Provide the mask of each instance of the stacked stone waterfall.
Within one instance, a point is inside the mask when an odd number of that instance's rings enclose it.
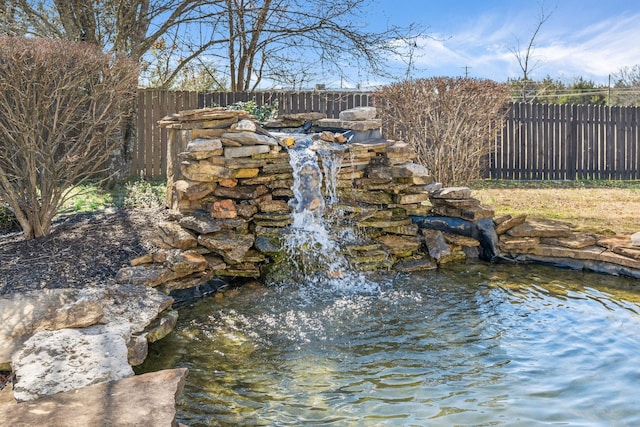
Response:
[[[335,199],[327,213],[338,226],[355,231],[356,238],[342,239],[340,249],[353,270],[393,269],[404,272],[436,268],[438,264],[469,258],[511,258],[517,261],[554,263],[557,259],[570,266],[640,277],[637,252],[623,254],[613,249],[603,250],[611,242],[600,238],[598,248],[588,240],[585,247],[575,248],[578,243],[553,241],[553,246],[566,248],[552,250],[550,241],[538,239],[539,234],[524,235],[518,223],[523,217],[493,220],[494,210],[480,205],[467,187],[444,188],[433,180],[426,167],[414,162],[416,154],[406,142],[383,139],[380,132],[381,124],[373,107],[361,107],[341,112],[339,119],[329,119],[318,113],[285,115],[260,127],[247,112],[213,108],[185,111],[164,118],[159,124],[170,131],[170,146],[177,146],[181,152],[179,169],[168,162],[168,205],[177,212],[173,221],[160,224],[155,244],[158,250],[133,260],[131,267],[120,269],[118,282],[153,286],[166,293],[185,288],[192,288],[219,278],[264,278],[277,270],[286,275],[280,265],[288,255],[282,243],[292,222],[292,206],[294,177],[288,150],[304,130],[314,140],[313,145],[318,152],[329,152],[330,156],[319,156],[322,169],[333,173],[332,180],[323,180],[325,195]],[[570,259],[586,260],[580,264],[564,262]]]
[[[493,214],[488,209],[480,208],[467,189],[449,193],[451,197],[439,197],[441,185],[435,182],[426,168],[414,162],[415,152],[406,142],[385,140],[380,134],[381,121],[375,118],[376,111],[371,106],[342,111],[339,119],[328,119],[317,113],[284,116],[261,127],[246,112],[212,108],[181,112],[163,119],[159,125],[170,129],[172,142],[184,145],[179,172],[175,167],[167,202],[176,210],[175,221],[159,224],[159,232],[155,244],[160,250],[131,261],[133,266],[120,270],[118,281],[156,286],[164,292],[193,287],[216,277],[235,277],[258,278],[284,256],[281,240],[285,229],[292,221],[290,202],[294,179],[287,148],[296,139],[284,132],[306,124],[319,146],[338,154],[335,187],[338,202],[331,208],[341,224],[355,227],[360,238],[344,246],[345,254],[354,268],[364,270],[395,268],[401,271],[435,268],[437,259],[445,263],[446,256],[431,256],[418,227],[409,217],[430,214],[430,196],[438,209],[455,210],[460,215],[485,216]],[[447,253],[456,252],[464,255],[460,249],[479,245],[475,239],[449,238]]]

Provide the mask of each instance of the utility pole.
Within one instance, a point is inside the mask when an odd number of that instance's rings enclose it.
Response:
[[[468,78],[469,70],[469,69],[473,67],[467,66],[465,66],[461,68],[464,68],[465,72],[465,78]]]

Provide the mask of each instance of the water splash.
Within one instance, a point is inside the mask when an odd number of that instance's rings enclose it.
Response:
[[[289,256],[289,260],[303,277],[304,282],[323,286],[313,286],[314,289],[327,289],[345,291],[354,291],[373,290],[376,286],[370,284],[350,266],[327,218],[326,208],[338,203],[337,190],[337,176],[342,160],[343,150],[334,148],[327,144],[314,141],[309,137],[296,140],[295,148],[289,150],[290,161],[294,175],[293,198],[290,202],[293,208],[293,222],[289,229],[284,242],[284,246]]]

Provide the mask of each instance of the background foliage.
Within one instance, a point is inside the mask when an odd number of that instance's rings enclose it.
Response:
[[[0,42],[0,196],[12,210],[28,239],[48,234],[52,219],[74,186],[105,171],[107,159],[123,144],[123,123],[132,113],[131,106],[134,98],[138,73],[137,64],[127,59],[103,53],[90,44],[50,39],[33,39],[18,37],[1,37]]]
[[[431,171],[436,180],[446,185],[458,185],[465,184],[480,177],[493,140],[502,123],[509,94],[509,87],[491,81],[462,78],[439,78],[409,80],[383,87],[374,94],[374,103],[383,122],[383,128],[387,131],[386,138],[405,141],[412,145],[418,154],[418,161]]]

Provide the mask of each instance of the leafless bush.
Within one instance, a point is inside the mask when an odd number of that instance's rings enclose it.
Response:
[[[27,239],[43,236],[49,233],[52,219],[74,185],[100,172],[111,153],[122,144],[121,127],[123,120],[129,115],[137,82],[137,64],[129,60],[102,53],[91,45],[51,39],[8,37],[1,37],[0,42],[0,195],[14,212]]]
[[[418,154],[418,161],[429,169],[437,180],[446,185],[461,185],[479,177],[484,167],[483,162],[491,151],[493,138],[501,128],[510,89],[505,85],[496,83],[492,81],[463,78],[445,78],[441,77],[400,82],[382,88],[374,94],[374,103],[383,122],[383,131],[387,138],[406,141],[412,145]]]

